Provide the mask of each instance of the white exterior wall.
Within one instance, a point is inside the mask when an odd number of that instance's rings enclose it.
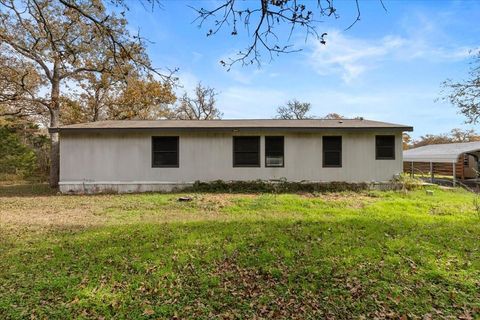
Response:
[[[108,189],[123,192],[169,190],[174,186],[188,184],[198,181],[266,180],[283,179],[290,181],[301,181],[324,182],[334,181],[357,182],[388,181],[396,174],[402,172],[402,135],[400,131],[384,132],[361,131],[317,133],[253,132],[244,133],[170,132],[152,132],[80,133],[62,133],[60,141],[60,187],[62,192],[77,192],[86,186],[97,186],[99,192]],[[252,135],[261,137],[261,166],[245,168],[233,167],[233,135]],[[179,168],[152,168],[151,136],[179,136]],[[322,168],[322,135],[342,135],[342,168]],[[265,150],[264,135],[284,135],[285,166],[281,168],[265,168]],[[375,160],[375,138],[376,134],[394,134],[396,138],[396,151],[395,160]]]

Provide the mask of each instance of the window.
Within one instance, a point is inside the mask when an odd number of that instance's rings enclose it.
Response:
[[[265,136],[265,167],[284,167],[284,136]]]
[[[260,137],[256,136],[243,136],[241,137],[233,137],[233,167],[260,167]]]
[[[175,136],[171,136],[167,137],[152,137],[152,167],[179,167],[179,137]]]
[[[342,167],[342,136],[323,136],[323,167]]]
[[[376,136],[376,159],[379,160],[394,160],[395,158],[395,136],[391,135],[385,135],[381,136]]]

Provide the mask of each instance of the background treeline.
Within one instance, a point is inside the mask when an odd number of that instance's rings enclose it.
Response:
[[[38,125],[30,122],[19,119],[10,119],[0,118],[0,181],[24,179],[33,179],[42,181],[46,180],[49,169],[49,139],[45,131],[40,129]]]
[[[144,120],[167,119],[195,120],[218,119],[223,115],[217,107],[216,97],[218,93],[214,89],[199,83],[192,94],[184,93],[179,98],[175,95],[172,85],[151,79],[147,80],[131,79],[127,84],[105,85],[98,85],[93,89],[87,86],[68,95],[61,97],[60,125],[107,120]],[[5,112],[0,118],[0,181],[25,180],[35,180],[46,181],[48,176],[50,164],[50,140],[48,132],[48,117],[40,113],[9,114]],[[4,104],[4,111],[7,109]]]
[[[435,144],[460,143],[467,142],[480,141],[480,135],[472,129],[468,130],[463,130],[458,128],[454,128],[449,133],[437,134],[428,134],[421,136],[417,139],[412,139],[410,135],[406,133],[403,134],[403,150],[414,148]]]

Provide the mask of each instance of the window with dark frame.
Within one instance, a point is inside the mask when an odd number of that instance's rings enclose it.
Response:
[[[165,136],[163,137],[152,137],[152,167],[179,167],[179,136]]]
[[[233,139],[233,167],[260,167],[260,136],[234,136]]]
[[[265,136],[265,167],[284,167],[284,136]]]
[[[395,136],[393,135],[380,135],[376,136],[376,159],[379,160],[394,160],[395,158]]]
[[[323,167],[342,167],[342,136],[323,136]]]

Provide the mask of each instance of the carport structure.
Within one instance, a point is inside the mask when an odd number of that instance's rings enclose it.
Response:
[[[459,143],[441,144],[429,145],[408,150],[403,151],[404,172],[409,172],[412,176],[417,172],[429,172],[433,183],[436,174],[444,175],[453,177],[453,185],[455,186],[457,178],[464,180],[478,177],[478,163],[480,155],[480,141],[474,141],[476,142]]]

